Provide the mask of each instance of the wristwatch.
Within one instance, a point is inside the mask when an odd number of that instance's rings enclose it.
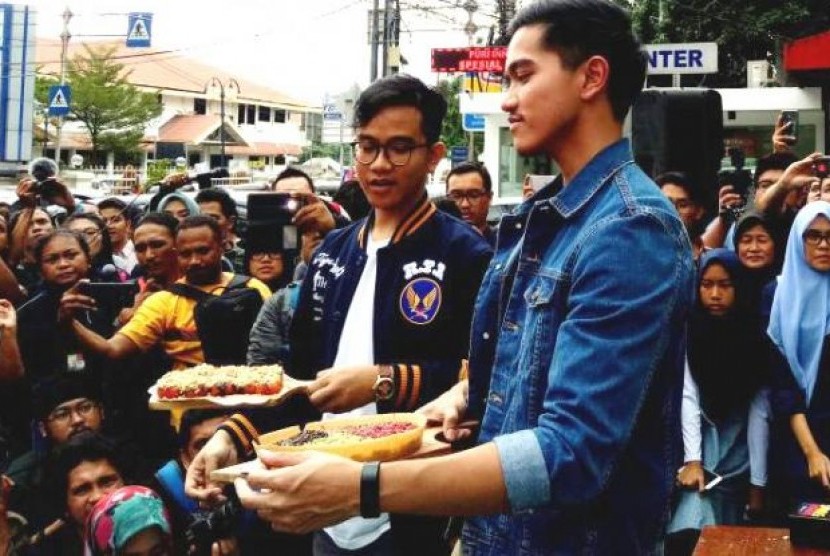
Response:
[[[378,376],[373,386],[373,390],[375,395],[375,400],[379,402],[391,400],[395,393],[394,372],[391,365],[378,365]]]

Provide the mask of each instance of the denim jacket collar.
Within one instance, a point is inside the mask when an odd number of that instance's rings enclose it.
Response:
[[[555,195],[546,200],[563,218],[568,218],[578,211],[605,185],[609,178],[621,168],[632,161],[631,147],[628,139],[622,138],[599,152],[586,166],[582,168],[568,185],[564,187]],[[555,189],[561,181],[561,176],[552,184],[547,186]]]

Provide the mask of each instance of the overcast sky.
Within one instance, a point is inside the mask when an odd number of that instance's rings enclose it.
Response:
[[[183,49],[183,54],[280,90],[290,95],[319,104],[326,93],[335,94],[345,90],[355,83],[364,86],[368,83],[370,54],[367,39],[367,22],[372,0],[142,0],[78,0],[67,3],[74,16],[68,25],[74,41],[104,39],[93,35],[127,35],[128,12],[153,12],[152,35],[153,47]],[[463,29],[467,19],[466,12],[456,7],[462,0],[401,0],[402,16],[401,51],[410,64],[403,69],[433,84],[439,76],[430,72],[430,48],[466,45],[468,39]],[[37,9],[37,36],[58,38],[63,24],[61,15],[67,4],[59,0],[30,0],[25,2]],[[488,27],[496,21],[493,16],[495,0],[477,0],[479,11],[474,20],[478,28],[477,39],[485,39]],[[429,14],[412,6],[430,6]]]

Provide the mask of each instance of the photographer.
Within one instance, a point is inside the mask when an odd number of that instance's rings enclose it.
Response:
[[[18,184],[17,189],[18,201],[12,205],[11,211],[15,212],[24,208],[41,207],[56,205],[63,207],[69,215],[76,211],[76,201],[69,191],[67,186],[56,178],[58,171],[57,165],[53,160],[46,158],[37,158],[30,163],[29,170],[31,177],[22,179]]]
[[[238,536],[240,521],[234,518],[231,523],[224,524],[212,522],[207,518],[211,513],[200,510],[198,503],[184,494],[184,482],[186,471],[195,456],[215,432],[218,427],[230,416],[230,412],[222,409],[187,410],[183,415],[178,434],[179,452],[176,458],[170,460],[155,472],[154,478],[150,485],[160,496],[169,512],[174,535],[178,546],[185,546],[185,533],[189,526],[195,522],[200,522],[191,528],[190,535],[209,538],[197,538],[197,547],[216,545],[217,549],[221,542],[222,554],[228,555],[237,544],[235,538],[214,538],[213,534],[223,535],[223,525],[230,525],[233,530],[233,537]]]
[[[341,228],[346,226],[350,223],[349,219],[340,213],[338,207],[325,201],[316,195],[315,189],[312,179],[304,171],[290,167],[282,171],[273,181],[272,188],[276,193],[289,193],[301,200],[302,205],[295,215],[293,222],[301,232],[317,232],[322,237],[335,228]]]

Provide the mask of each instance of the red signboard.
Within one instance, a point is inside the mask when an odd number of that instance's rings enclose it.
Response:
[[[484,47],[446,48],[432,49],[432,70],[436,72],[452,73],[457,72],[491,72],[502,73],[504,69],[504,64],[506,57],[506,47],[500,46]]]

